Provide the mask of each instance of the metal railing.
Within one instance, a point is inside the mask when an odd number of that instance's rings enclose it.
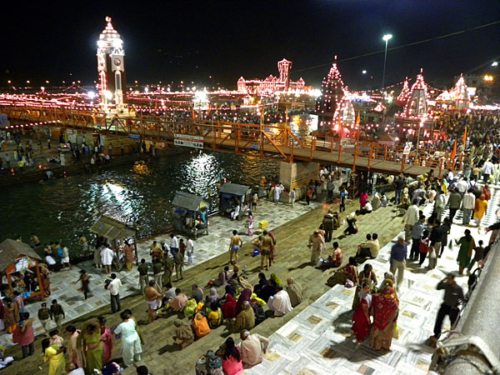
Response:
[[[398,172],[418,174],[434,169],[436,177],[441,178],[447,170],[457,170],[461,164],[462,156],[452,159],[452,155],[430,150],[414,150],[406,154],[401,146],[388,146],[373,142],[354,139],[344,139],[306,135],[297,135],[286,125],[279,126],[200,120],[176,117],[169,115],[138,114],[128,117],[110,117],[103,113],[67,108],[24,106],[1,106],[0,112],[5,112],[10,119],[35,122],[54,121],[61,127],[72,127],[103,132],[116,132],[139,136],[143,139],[153,139],[173,142],[175,134],[189,134],[204,137],[204,142],[213,150],[241,153],[253,150],[258,152],[260,156],[290,162],[295,160],[316,161],[322,163],[332,163],[355,169],[386,171],[393,174]]]
[[[462,311],[458,322],[449,336],[439,343],[431,365],[431,370],[447,375],[455,375],[496,374],[500,373],[500,353],[498,349],[500,341],[500,326],[498,322],[498,313],[500,305],[500,295],[498,291],[498,278],[500,274],[500,242],[496,242],[488,253],[488,257],[485,265],[465,307]]]

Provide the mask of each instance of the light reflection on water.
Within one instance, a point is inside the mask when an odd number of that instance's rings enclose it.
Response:
[[[146,237],[165,232],[169,224],[169,216],[172,208],[171,203],[176,191],[180,190],[203,196],[209,202],[212,209],[217,206],[217,183],[225,177],[234,182],[250,185],[257,185],[262,175],[279,175],[279,163],[272,161],[262,160],[257,157],[194,151],[186,154],[161,158],[153,161],[139,163],[133,166],[119,166],[112,170],[90,175],[81,175],[47,182],[42,185],[28,185],[3,188],[0,197],[0,206],[5,209],[0,217],[0,241],[22,234],[24,242],[28,242],[31,232],[35,232],[43,243],[60,240],[67,244],[72,252],[79,250],[78,238],[81,233],[89,234],[88,228],[102,215],[106,214],[131,224],[140,220],[144,227],[142,236]]]

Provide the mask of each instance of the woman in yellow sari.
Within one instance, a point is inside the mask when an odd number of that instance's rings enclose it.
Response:
[[[64,347],[58,346],[50,346],[50,339],[47,338],[42,341],[42,348],[44,355],[44,362],[49,361],[49,375],[61,375],[66,373],[66,364],[64,356]]]
[[[103,346],[101,340],[100,326],[96,323],[92,322],[87,324],[85,328],[81,333],[78,338],[78,345],[83,351],[85,358],[85,362],[86,374],[89,375],[94,374],[96,370],[101,371],[103,367]]]

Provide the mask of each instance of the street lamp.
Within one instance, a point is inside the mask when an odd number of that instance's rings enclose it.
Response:
[[[367,72],[368,71],[364,70],[363,69],[362,74],[366,74]]]
[[[498,66],[498,61],[497,63],[496,61],[492,63],[491,66],[495,67]]]
[[[384,88],[385,80],[386,63],[388,46],[388,41],[392,38],[392,34],[385,34],[382,39],[385,41],[385,46],[384,65],[383,70],[382,85],[382,89]]]

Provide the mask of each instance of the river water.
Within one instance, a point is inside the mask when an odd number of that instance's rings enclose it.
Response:
[[[29,242],[30,233],[36,233],[43,244],[53,241],[60,241],[68,247],[73,254],[79,251],[78,240],[80,234],[89,235],[89,228],[101,215],[106,214],[128,223],[134,223],[139,219],[144,227],[141,233],[142,238],[164,233],[169,225],[172,201],[176,191],[180,190],[203,196],[209,201],[212,208],[217,206],[217,184],[221,179],[226,178],[233,182],[249,185],[256,185],[262,176],[279,176],[279,162],[262,160],[257,156],[244,156],[222,153],[201,152],[197,151],[157,159],[126,166],[118,166],[114,169],[89,175],[72,176],[68,178],[49,181],[42,185],[32,184],[2,188],[0,195],[0,241],[22,235],[23,241]]]

